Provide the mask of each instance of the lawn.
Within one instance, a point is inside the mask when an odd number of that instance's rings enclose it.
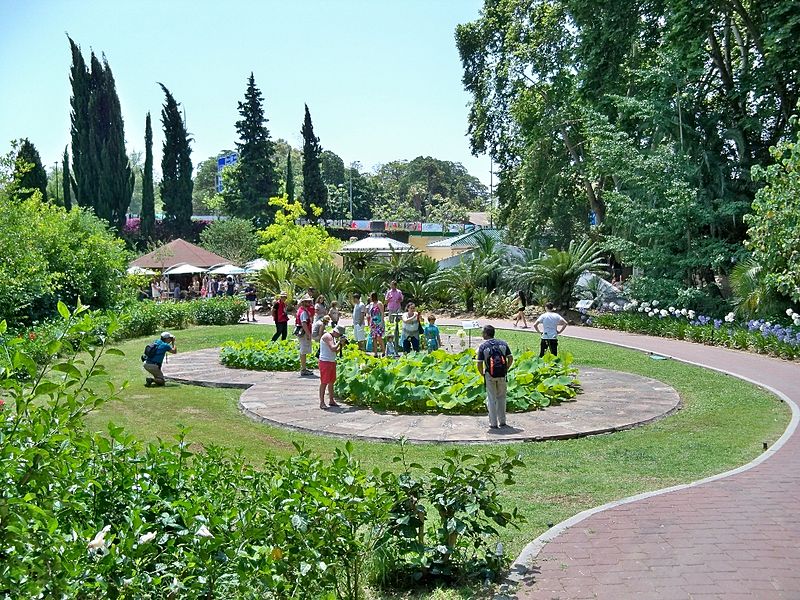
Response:
[[[551,525],[585,509],[636,493],[694,480],[747,463],[762,451],[762,442],[772,443],[781,435],[790,418],[790,410],[775,397],[757,387],[725,375],[670,360],[654,361],[643,353],[587,341],[563,339],[559,350],[573,353],[579,366],[611,368],[655,378],[676,388],[684,405],[677,414],[655,423],[626,431],[572,440],[517,444],[510,446],[521,454],[526,466],[518,473],[517,484],[504,490],[509,506],[518,506],[528,521],[520,530],[508,529],[503,539],[512,556]],[[237,406],[240,390],[205,388],[173,384],[161,389],[145,389],[139,357],[148,338],[121,343],[126,358],[108,356],[105,360],[115,384],[131,382],[118,401],[107,404],[88,417],[88,427],[104,429],[110,420],[142,439],[169,438],[182,426],[190,428],[188,438],[197,445],[217,444],[239,449],[256,464],[267,454],[284,455],[294,452],[292,441],[327,456],[333,448],[344,444],[341,440],[293,432],[253,422],[239,413]],[[272,335],[273,327],[248,325],[224,327],[197,327],[177,332],[179,352],[221,345],[224,341]],[[366,467],[392,468],[391,458],[399,451],[397,445],[355,441],[354,452]],[[447,445],[412,445],[408,450],[411,460],[426,465],[439,464]],[[517,331],[501,333],[515,352],[538,347],[538,335]],[[498,451],[490,446],[470,446],[471,453]],[[440,598],[462,597],[454,591]]]

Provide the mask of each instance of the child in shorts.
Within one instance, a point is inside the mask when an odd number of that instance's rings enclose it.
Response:
[[[427,348],[429,352],[439,349],[441,346],[440,332],[437,326],[435,325],[436,319],[435,315],[430,314],[428,318],[428,324],[423,330]]]

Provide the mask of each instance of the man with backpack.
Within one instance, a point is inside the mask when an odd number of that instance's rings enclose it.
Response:
[[[166,353],[176,354],[176,338],[169,332],[166,331],[161,334],[160,338],[147,345],[142,356],[143,364],[143,368],[154,377],[146,378],[145,386],[150,387],[154,385],[159,386],[165,386],[165,378],[161,369],[163,362]]]
[[[491,325],[485,325],[482,331],[482,336],[485,341],[479,347],[476,355],[478,372],[484,377],[487,396],[486,402],[491,430],[506,426],[506,412],[507,374],[513,362],[513,357],[507,342],[495,338],[495,328]]]

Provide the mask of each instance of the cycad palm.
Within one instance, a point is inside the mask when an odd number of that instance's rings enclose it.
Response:
[[[733,294],[732,302],[737,315],[744,318],[767,317],[779,314],[785,307],[786,302],[784,301],[768,288],[764,280],[764,273],[761,265],[752,258],[748,258],[735,266],[731,272],[730,281]]]
[[[468,312],[473,312],[476,292],[484,286],[489,272],[486,266],[480,261],[473,258],[463,261],[454,267],[440,271],[432,280],[451,295],[463,301]]]
[[[575,286],[581,274],[586,271],[599,274],[603,272],[606,265],[603,261],[601,251],[593,242],[586,240],[577,245],[573,240],[567,250],[559,250],[552,248],[543,253],[539,257],[523,263],[516,268],[516,276],[518,280],[524,287],[531,288],[538,284],[543,287],[547,296],[557,307],[568,308],[571,304],[575,296]]]

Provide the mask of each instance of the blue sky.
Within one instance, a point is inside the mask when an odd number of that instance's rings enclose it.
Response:
[[[462,70],[454,39],[455,25],[478,18],[481,0],[305,0],[221,2],[170,0],[154,1],[0,0],[0,152],[7,153],[11,139],[28,137],[38,148],[48,170],[59,158],[69,140],[69,50],[66,32],[80,45],[86,57],[91,49],[106,56],[114,74],[122,107],[129,150],[143,150],[145,114],[150,110],[153,120],[157,165],[162,141],[160,118],[163,95],[156,82],[163,82],[185,108],[188,127],[194,138],[192,157],[194,164],[234,144],[238,101],[242,99],[251,70],[263,94],[270,133],[299,147],[304,102],[309,105],[316,133],[323,147],[339,154],[346,162],[359,161],[366,170],[379,163],[425,155],[460,162],[474,175],[489,183],[489,157],[471,157],[466,133],[469,98],[461,83]]]

